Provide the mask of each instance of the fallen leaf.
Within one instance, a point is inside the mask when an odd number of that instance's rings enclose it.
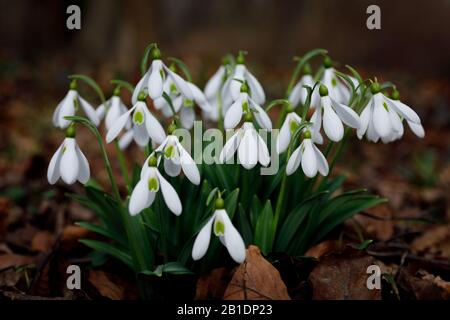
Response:
[[[371,265],[377,265],[383,267],[382,263],[369,256],[362,256],[359,254],[352,255],[344,254],[334,254],[325,257],[313,270],[309,276],[309,280],[313,289],[313,299],[318,300],[381,300],[381,290],[374,289],[370,291],[367,287],[367,280],[370,274],[367,273],[367,267]]]
[[[108,298],[112,300],[119,300],[123,299],[124,295],[124,289],[111,281],[108,277],[105,272],[101,271],[90,270],[88,279],[91,284],[98,290],[101,295]]]
[[[38,231],[34,236],[31,242],[31,248],[33,251],[50,252],[54,244],[54,235],[51,233],[47,231]]]
[[[290,300],[286,286],[282,280],[278,270],[274,267],[262,256],[258,247],[251,245],[247,250],[247,256],[245,261],[238,267],[225,291],[223,298],[226,300]]]
[[[10,268],[0,272],[0,287],[14,287],[18,283],[21,278],[23,274],[24,273],[18,272],[13,268]]]
[[[36,258],[31,256],[27,256],[15,254],[3,254],[1,255],[0,256],[0,270],[3,269],[10,267],[16,267],[24,265],[33,264],[36,262]]]
[[[415,253],[430,254],[437,257],[446,258],[446,259],[450,258],[450,224],[446,225],[434,226],[429,229],[422,235],[418,237],[412,242],[411,246],[411,250]]]
[[[336,241],[332,240],[326,240],[310,248],[304,255],[307,256],[313,257],[317,259],[319,259],[329,253],[337,249],[338,245]]]
[[[360,222],[366,232],[371,238],[375,238],[382,241],[386,241],[390,239],[394,233],[394,228],[395,222],[387,220],[380,220],[360,215],[356,215],[355,219]],[[372,215],[383,219],[392,217],[392,213],[390,207],[387,205],[379,205],[375,207],[368,209],[367,212]]]
[[[405,268],[401,269],[397,281],[398,285],[402,287],[404,291],[410,294],[412,299],[421,300],[440,300],[448,298],[448,291],[443,290],[435,281],[435,277],[425,273],[421,270],[414,272],[413,267],[409,268]]]
[[[7,230],[8,223],[7,222],[11,207],[11,202],[9,198],[4,197],[0,197],[0,239],[3,239],[5,234]]]
[[[229,283],[231,278],[231,274],[229,270],[223,267],[214,269],[210,272],[200,277],[197,283],[195,300],[200,300],[221,299],[224,295],[226,289]]]

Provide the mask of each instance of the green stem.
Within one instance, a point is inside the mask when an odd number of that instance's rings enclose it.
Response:
[[[122,175],[124,179],[125,184],[127,187],[129,193],[130,191],[130,182],[128,173],[128,169],[126,163],[125,157],[123,151],[121,150],[117,139],[115,139],[114,142],[119,163],[119,165]]]
[[[285,196],[286,192],[287,176],[286,172],[284,172],[281,184],[280,191],[277,201],[274,216],[273,225],[273,229],[274,235],[275,235],[280,217],[284,206]],[[287,158],[286,156],[286,161],[288,161],[291,155],[292,149],[291,144],[288,149]]]

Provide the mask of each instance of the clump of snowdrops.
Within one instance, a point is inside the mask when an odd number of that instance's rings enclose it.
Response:
[[[255,243],[270,260],[271,254],[280,252],[299,257],[340,224],[357,213],[386,201],[361,189],[345,191],[341,188],[346,177],[332,175],[335,164],[352,134],[372,142],[388,143],[403,137],[405,122],[419,138],[425,135],[418,114],[401,101],[398,90],[392,83],[378,83],[376,79],[363,80],[354,68],[346,66],[347,73],[338,71],[324,49],[317,49],[295,58],[296,64],[285,97],[268,102],[263,87],[246,63],[246,52],[225,56],[221,64],[202,90],[194,82],[186,64],[175,58],[165,59],[157,45],[151,44],[146,48],[141,63],[142,77],[135,86],[123,80],[112,80],[112,96],[107,100],[102,90],[90,77],[72,74],[69,90],[54,112],[53,125],[65,131],[65,138],[51,160],[48,169],[48,182],[53,185],[60,179],[67,184],[79,182],[85,186],[85,194],[69,194],[73,198],[94,211],[98,217],[98,225],[82,222],[78,224],[103,236],[104,241],[86,239],[81,241],[95,251],[93,262],[99,264],[109,257],[117,259],[134,271],[138,279],[142,276],[152,277],[167,274],[202,273],[215,266],[227,263],[242,263],[245,259],[247,246]],[[87,126],[98,141],[111,185],[104,188],[91,177],[89,163],[75,140],[78,126]],[[127,163],[126,151],[134,142],[146,156],[142,164]],[[92,88],[98,96],[100,104],[96,109],[79,92],[79,84]],[[114,172],[104,142],[114,144],[120,172]],[[115,174],[121,174],[126,186],[120,191]],[[122,90],[129,90],[132,96],[131,101],[122,101]],[[279,107],[278,119],[269,118],[268,111]],[[311,67],[313,61],[321,60],[321,65],[314,73]],[[103,121],[106,131],[105,138],[98,129]]]

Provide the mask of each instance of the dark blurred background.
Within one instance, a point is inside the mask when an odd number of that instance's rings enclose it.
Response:
[[[283,96],[294,66],[292,57],[318,47],[327,48],[332,58],[340,64],[340,69],[345,70],[344,65],[349,64],[358,69],[365,78],[376,76],[383,81],[389,80],[398,85],[403,99],[419,112],[427,131],[426,148],[439,148],[445,164],[450,157],[447,136],[442,133],[450,124],[450,35],[450,0],[419,1],[311,0],[245,0],[171,0],[149,1],[142,0],[124,1],[115,0],[63,1],[0,0],[0,150],[0,173],[7,171],[4,158],[8,159],[7,164],[37,154],[44,154],[48,158],[61,140],[61,133],[51,127],[51,114],[68,89],[67,74],[84,73],[96,79],[108,95],[113,91],[109,80],[120,77],[135,84],[139,78],[139,63],[144,49],[150,42],[158,42],[164,57],[175,56],[184,60],[193,73],[194,80],[201,87],[217,68],[223,55],[243,49],[248,51],[247,64],[264,86],[269,100]],[[66,9],[72,3],[81,7],[81,30],[67,30],[66,25]],[[381,30],[368,30],[366,26],[367,6],[377,4],[381,9]],[[83,95],[95,105],[100,102],[90,89],[81,88]],[[54,142],[49,139],[50,134],[55,136]]]

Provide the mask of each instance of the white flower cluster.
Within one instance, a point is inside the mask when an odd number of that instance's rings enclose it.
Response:
[[[167,67],[161,59],[161,53],[156,47],[151,52],[152,64],[137,84],[132,95],[133,108],[128,109],[120,98],[120,89],[115,90],[113,96],[105,103],[95,109],[78,94],[75,80],[71,83],[69,92],[57,107],[53,116],[53,122],[56,127],[66,129],[66,138],[51,159],[48,169],[48,182],[54,185],[60,177],[67,185],[78,181],[84,184],[90,179],[89,163],[76,143],[74,125],[65,117],[75,115],[80,107],[96,127],[104,117],[107,131],[106,142],[118,141],[120,148],[124,149],[134,140],[138,146],[145,147],[151,142],[154,149],[143,164],[139,181],[132,192],[128,205],[130,215],[136,215],[151,206],[160,190],[168,209],[176,215],[182,214],[182,204],[176,191],[158,170],[161,160],[166,174],[172,178],[183,173],[195,186],[201,183],[200,173],[195,162],[174,133],[177,122],[172,122],[167,132],[147,106],[146,99],[150,97],[155,107],[166,117],[176,117],[184,128],[191,129],[195,119],[194,105],[198,105],[205,119],[223,121],[224,129],[237,129],[220,152],[218,163],[225,163],[236,154],[241,165],[248,170],[258,165],[268,166],[271,159],[269,149],[257,129],[272,131],[272,121],[263,107],[266,99],[263,87],[245,65],[244,53],[240,53],[235,64],[227,62],[221,66],[207,83],[203,92],[197,86],[177,75],[175,63]],[[366,99],[367,103],[360,115],[351,106],[352,90],[332,66],[331,60],[325,58],[324,69],[321,79],[316,83],[308,66],[288,97],[289,107],[276,140],[276,152],[280,154],[289,150],[286,171],[287,176],[293,174],[300,166],[307,177],[314,177],[319,173],[324,176],[329,175],[328,161],[317,146],[325,142],[321,130],[330,141],[339,142],[344,138],[345,126],[355,129],[359,140],[365,135],[369,141],[390,142],[401,138],[404,132],[403,119],[417,136],[424,137],[424,131],[419,117],[412,109],[400,101],[398,91],[394,90],[390,99],[385,95],[376,81],[372,83]],[[223,199],[217,198],[214,213],[199,233],[193,247],[192,258],[196,260],[204,256],[208,247],[212,229],[225,245],[234,261],[241,262],[245,259],[245,244],[224,209]],[[305,109],[301,117],[296,110],[299,105],[304,106],[309,96],[312,111],[311,117]],[[361,93],[359,81],[349,76],[355,91]],[[294,134],[303,138],[297,147],[293,138]],[[312,90],[309,95],[307,87]]]

